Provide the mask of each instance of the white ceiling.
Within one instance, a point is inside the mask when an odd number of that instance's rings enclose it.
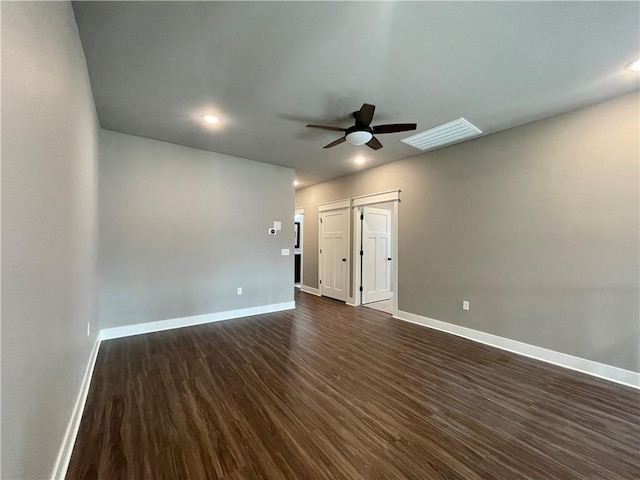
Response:
[[[74,8],[86,56],[99,118],[103,128],[295,168],[301,187],[420,153],[399,141],[411,132],[378,136],[385,147],[379,151],[345,144],[326,150],[321,147],[340,136],[336,133],[305,129],[305,123],[351,125],[350,114],[365,102],[377,105],[373,124],[418,122],[418,131],[464,116],[487,134],[639,89],[639,76],[623,68],[640,55],[640,4],[636,2],[449,2],[445,3],[291,2],[74,2]],[[224,119],[214,127],[205,125],[200,116],[207,111]],[[362,154],[368,162],[360,168],[352,160]]]

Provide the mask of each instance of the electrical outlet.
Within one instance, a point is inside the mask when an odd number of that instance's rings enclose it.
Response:
[[[90,334],[90,322],[87,322],[87,335],[89,338]]]
[[[242,287],[237,287],[237,295],[242,295],[242,291],[243,293]]]
[[[469,301],[463,301],[462,304],[462,309],[466,311],[469,311],[470,309],[470,305]]]
[[[275,228],[269,228],[268,231],[269,235],[276,235],[277,232]]]
[[[290,250],[288,249],[281,249],[281,254],[282,256],[286,256],[290,255]]]

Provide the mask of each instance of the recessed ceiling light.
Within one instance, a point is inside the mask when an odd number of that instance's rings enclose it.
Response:
[[[628,65],[628,67],[629,69],[635,72],[640,72],[640,59],[639,59]]]
[[[359,156],[354,159],[355,163],[359,165],[362,165],[365,161],[364,157]]]
[[[202,118],[207,122],[213,124],[217,123],[221,120],[219,118],[213,115],[203,115]]]

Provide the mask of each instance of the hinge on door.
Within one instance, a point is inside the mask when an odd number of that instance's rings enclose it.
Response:
[[[365,219],[364,218],[364,214],[361,214],[360,217],[361,220]]]
[[[363,292],[363,286],[360,286],[359,289],[360,292]]]
[[[322,280],[319,280],[320,285],[322,282]]]
[[[363,250],[360,250],[360,256],[363,256]]]
[[[319,217],[319,218],[320,223],[324,222],[323,221],[321,217]]]
[[[322,249],[321,250],[320,248],[319,253],[322,254]]]

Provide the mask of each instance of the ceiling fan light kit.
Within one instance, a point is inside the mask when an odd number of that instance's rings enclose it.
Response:
[[[346,129],[340,127],[308,124],[306,127],[315,128],[332,131],[337,131],[344,132],[344,136],[322,148],[331,148],[342,143],[347,142],[353,145],[366,145],[375,150],[382,148],[382,145],[373,134],[384,134],[415,130],[418,126],[414,123],[380,125],[371,127],[370,125],[375,111],[375,105],[364,103],[360,110],[353,113],[355,121],[355,125]]]
[[[364,130],[357,130],[346,134],[345,138],[350,144],[358,146],[365,144],[373,138],[373,134],[371,132]]]

